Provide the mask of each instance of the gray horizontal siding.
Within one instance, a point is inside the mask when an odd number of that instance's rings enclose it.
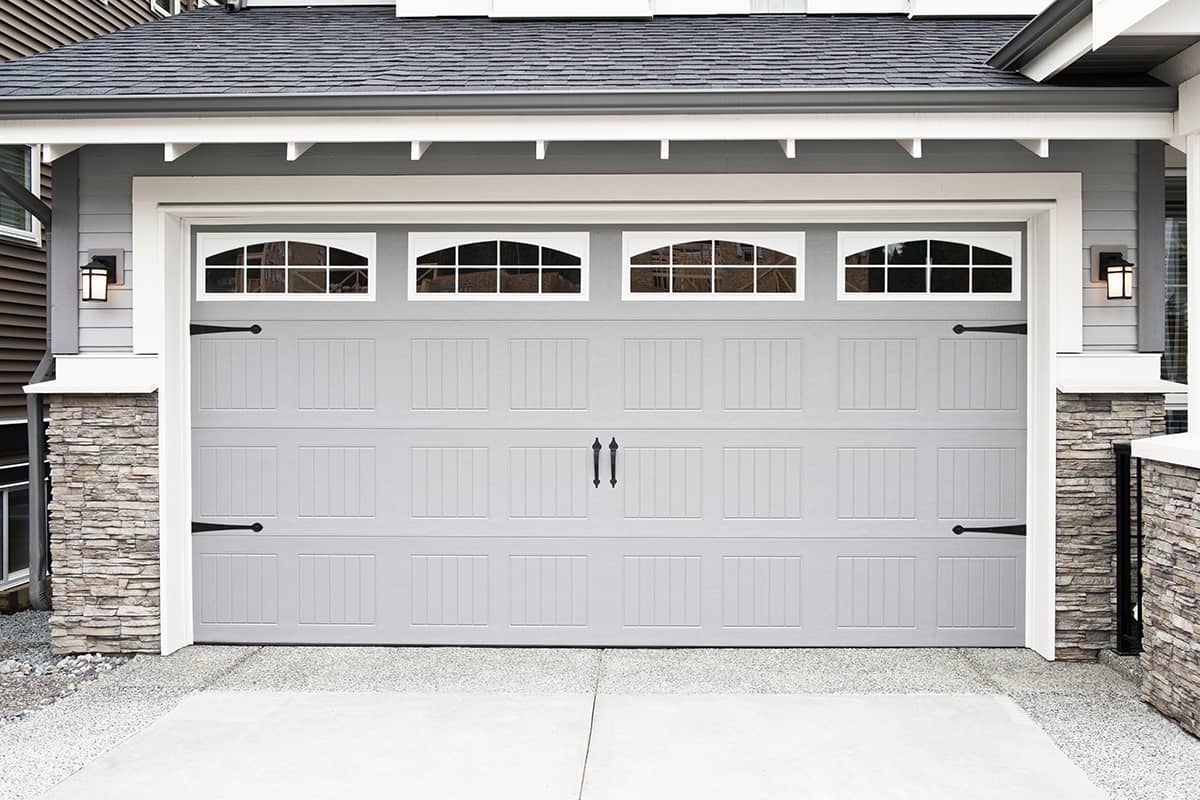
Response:
[[[133,175],[385,175],[390,174],[585,173],[799,172],[975,172],[979,170],[1080,172],[1083,176],[1084,246],[1080,262],[1084,296],[1084,347],[1088,350],[1127,351],[1137,350],[1137,301],[1113,302],[1105,299],[1103,286],[1090,283],[1090,245],[1125,244],[1136,264],[1137,228],[1137,163],[1135,142],[1053,142],[1050,159],[1039,159],[1014,142],[926,142],[924,158],[916,161],[891,142],[799,142],[796,160],[784,160],[776,143],[673,143],[671,160],[659,160],[657,143],[554,144],[546,161],[534,161],[532,144],[436,144],[420,162],[409,161],[407,144],[317,145],[296,163],[286,162],[283,145],[205,145],[173,163],[163,163],[161,146],[88,147],[82,150],[80,184],[80,255],[93,248],[131,248],[131,184]],[[135,278],[127,251],[125,287],[115,288],[105,308],[80,308],[80,349],[84,351],[127,350],[132,347],[130,286]]]

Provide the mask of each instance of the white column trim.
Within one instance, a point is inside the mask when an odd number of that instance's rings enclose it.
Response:
[[[1187,267],[1188,289],[1188,342],[1200,344],[1200,235],[1191,235],[1188,239]],[[1200,132],[1192,132],[1186,138],[1187,198],[1187,223],[1189,231],[1200,231]],[[1188,348],[1188,374],[1194,378],[1190,379],[1188,397],[1188,411],[1189,431],[1200,432],[1200,378],[1200,346],[1194,344]]]

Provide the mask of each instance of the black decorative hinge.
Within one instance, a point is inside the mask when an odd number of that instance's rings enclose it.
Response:
[[[211,325],[199,324],[190,324],[190,335],[194,336],[225,333],[233,333],[237,332],[257,335],[261,333],[263,329],[260,325],[256,324],[246,327],[235,327]]]
[[[242,525],[236,524],[193,522],[192,523],[192,532],[195,533],[225,531],[234,531],[247,530],[257,533],[262,531],[264,527],[261,523],[257,522]]]
[[[955,334],[960,335],[969,332],[998,333],[1024,335],[1028,334],[1028,323],[1019,323],[1013,324],[990,326],[970,327],[959,324],[955,325],[952,330]]]
[[[959,525],[954,526],[952,530],[955,535],[961,535],[965,533],[987,533],[1020,536],[1027,536],[1027,526],[1023,524],[1019,525],[971,528],[969,528]]]

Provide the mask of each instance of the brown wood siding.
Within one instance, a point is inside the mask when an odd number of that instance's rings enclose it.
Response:
[[[0,60],[5,61],[46,50],[159,18],[151,9],[149,0],[111,0],[107,3],[94,0],[0,0]]]

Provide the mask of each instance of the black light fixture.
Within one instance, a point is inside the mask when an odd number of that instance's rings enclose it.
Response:
[[[108,286],[112,272],[110,266],[98,258],[93,258],[89,263],[81,267],[81,297],[83,301],[92,302],[108,302]]]
[[[1135,265],[1118,252],[1100,254],[1099,268],[1101,279],[1107,284],[1107,299],[1112,300],[1127,300],[1133,298]]]

